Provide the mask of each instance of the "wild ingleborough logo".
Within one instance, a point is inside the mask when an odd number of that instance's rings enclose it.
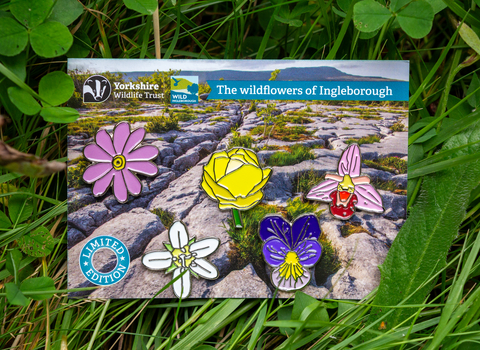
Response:
[[[171,76],[171,91],[170,95],[171,97],[170,102],[173,104],[198,104],[198,95],[199,89],[198,80],[198,76]]]
[[[111,85],[108,79],[101,75],[93,75],[86,79],[83,85],[83,103],[98,103],[106,101],[110,96],[112,90]]]

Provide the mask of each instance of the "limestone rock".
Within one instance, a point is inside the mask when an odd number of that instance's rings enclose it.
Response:
[[[68,215],[68,219],[67,220],[70,227],[76,228],[84,233],[84,235],[88,236],[92,233],[94,229],[98,227],[112,218],[112,214],[103,203],[95,203],[90,205]]]

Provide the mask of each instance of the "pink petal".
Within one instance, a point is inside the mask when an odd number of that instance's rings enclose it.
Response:
[[[134,175],[129,171],[129,170],[125,169],[122,171],[125,181],[125,183],[129,192],[133,195],[137,195],[141,193],[142,187],[142,185],[138,178]]]
[[[153,163],[148,161],[127,161],[126,166],[129,170],[145,175],[149,176],[153,176],[157,174],[158,170],[157,166]]]
[[[115,149],[117,154],[123,154],[124,147],[128,138],[129,138],[130,134],[130,128],[129,123],[125,122],[120,122],[122,123],[117,124],[114,130],[114,134],[113,141]]]
[[[92,183],[100,179],[106,175],[112,168],[112,165],[109,163],[99,163],[91,165],[84,171],[83,176],[83,180],[88,183]]]
[[[322,182],[318,185],[312,188],[308,194],[307,195],[307,199],[316,200],[327,202],[331,202],[331,198],[329,196],[332,191],[336,190],[338,186],[338,182],[334,180],[330,179],[329,179]]]
[[[124,203],[122,202],[126,202],[128,198],[128,194],[127,189],[124,178],[121,171],[117,171],[116,173],[115,171],[114,184],[114,194],[118,201]]]
[[[101,130],[97,132],[95,139],[96,142],[99,146],[113,157],[116,155],[110,135],[105,131],[107,130]]]
[[[145,129],[143,128],[139,128],[131,133],[126,143],[123,153],[125,155],[127,154],[139,144],[143,139],[145,135]]]
[[[96,144],[88,144],[84,149],[84,156],[89,160],[93,162],[106,162],[110,163],[113,157],[109,154],[99,146]]]
[[[96,181],[93,187],[93,192],[94,196],[100,196],[104,194],[110,186],[115,172],[116,171],[112,170],[100,179]]]
[[[348,174],[352,177],[356,177],[360,175],[361,167],[361,156],[359,147],[355,144],[351,144],[343,153],[341,159],[338,165],[338,173],[342,176]]]
[[[355,193],[358,198],[358,202],[356,205],[356,207],[362,210],[380,213],[384,212],[382,198],[372,185],[368,184],[364,184],[362,185],[355,185]]]
[[[128,154],[124,153],[126,160],[135,161],[147,161],[153,159],[157,157],[159,152],[157,147],[147,145],[149,146],[144,146],[137,149]]]

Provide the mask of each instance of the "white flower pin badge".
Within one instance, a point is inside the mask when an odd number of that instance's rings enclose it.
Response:
[[[214,253],[221,243],[217,238],[207,238],[197,241],[195,237],[190,239],[185,225],[182,222],[178,221],[173,223],[169,230],[169,242],[163,242],[168,251],[155,251],[146,253],[142,258],[142,262],[149,270],[166,270],[166,274],[173,272],[173,279],[184,273],[181,277],[173,283],[173,290],[175,295],[179,298],[187,298],[191,291],[191,275],[207,279],[213,280],[218,278],[219,273],[215,265],[204,259],[208,256]]]

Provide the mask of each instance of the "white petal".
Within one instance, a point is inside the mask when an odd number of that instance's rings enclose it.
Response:
[[[198,258],[202,258],[207,256],[211,254],[217,249],[220,244],[220,243],[219,239],[213,238],[208,238],[196,242],[191,245],[190,248],[190,252],[193,252],[197,254],[196,257]]]
[[[145,254],[142,259],[142,263],[149,269],[154,270],[161,270],[166,269],[172,265],[172,254],[167,251],[158,251]]]
[[[206,279],[214,279],[218,278],[219,274],[219,273],[216,267],[205,259],[195,259],[190,268],[196,273],[200,276]]]
[[[181,222],[177,221],[170,227],[169,232],[169,239],[173,247],[174,248],[178,249],[183,247],[188,244],[189,238],[185,225]]]
[[[289,279],[285,279],[279,275],[279,268],[278,268],[272,272],[271,278],[272,284],[280,290],[289,292],[290,291],[299,290],[306,286],[310,282],[311,276],[309,269],[304,269],[304,274],[302,275],[296,280],[291,276]]]
[[[186,270],[186,273],[179,279],[173,283],[173,287],[174,293],[178,298],[185,298],[189,296],[191,287],[190,274],[191,274],[189,270],[184,268],[179,268],[173,271],[173,278],[175,278],[179,276],[182,272]]]

